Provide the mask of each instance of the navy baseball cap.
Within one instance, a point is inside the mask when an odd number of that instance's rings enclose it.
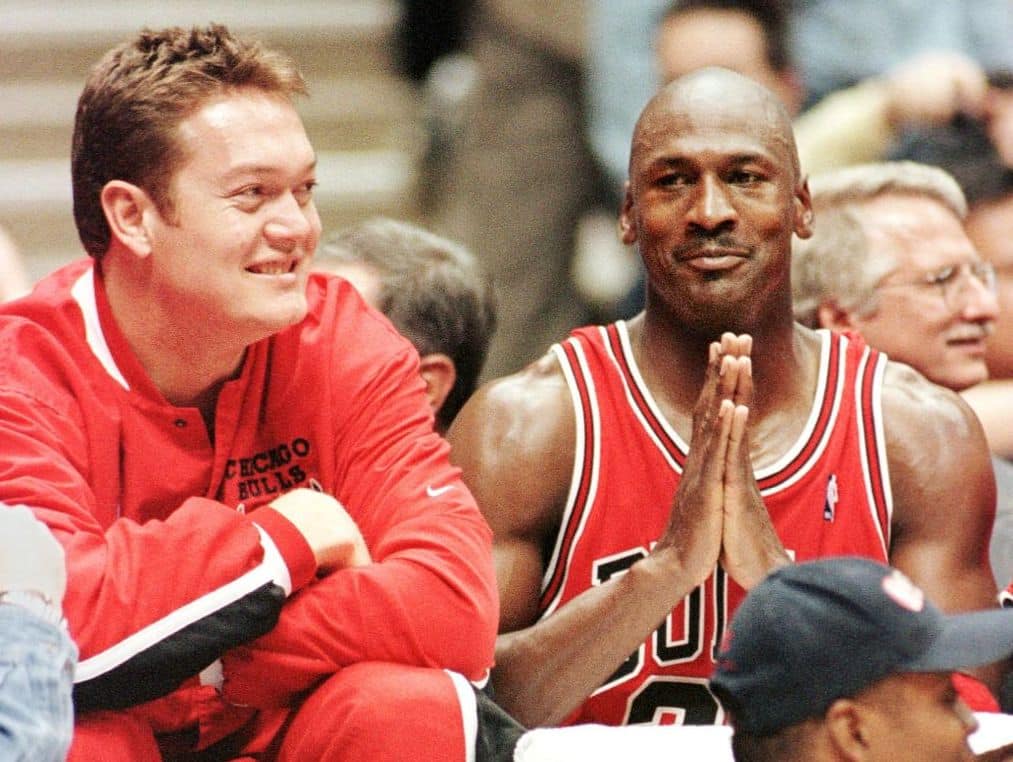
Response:
[[[866,558],[837,557],[786,566],[772,573],[749,593],[733,617],[711,681],[712,690],[732,714],[734,727],[757,736],[769,735],[808,718],[822,716],[836,699],[854,695],[890,674],[910,672],[948,672],[995,662],[1013,653],[1013,610],[1001,609],[946,615],[925,598],[924,594],[899,571]]]

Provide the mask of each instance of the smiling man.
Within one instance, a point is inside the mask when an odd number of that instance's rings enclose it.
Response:
[[[845,553],[889,561],[917,580],[946,610],[994,607],[996,590],[984,558],[995,496],[987,448],[976,418],[960,400],[857,341],[799,326],[792,317],[790,270],[791,238],[809,236],[812,214],[808,185],[800,173],[789,118],[773,94],[740,74],[707,68],[672,82],[647,103],[635,129],[620,225],[625,243],[637,245],[647,273],[646,310],[628,322],[580,329],[527,369],[486,386],[467,404],[449,431],[454,454],[492,527],[502,610],[493,683],[499,700],[525,724],[670,722],[721,723],[725,712],[706,686],[724,629],[739,602],[769,571],[798,560]]]
[[[909,364],[934,382],[958,392],[987,379],[986,342],[998,315],[994,267],[982,260],[965,231],[966,201],[956,181],[941,169],[911,162],[888,162],[850,167],[814,177],[812,184],[817,220],[812,237],[796,244],[793,262],[793,282],[796,318],[808,326],[860,332],[867,342],[896,360]]]
[[[92,71],[79,101],[72,154],[75,220],[90,257],[45,278],[32,295],[0,310],[0,503],[28,505],[65,547],[68,569],[65,613],[82,657],[76,673],[73,760],[209,759],[440,760],[473,758],[476,696],[465,678],[481,679],[491,665],[497,608],[489,531],[434,430],[415,350],[344,281],[309,271],[321,228],[313,199],[316,157],[293,103],[306,87],[290,59],[215,26],[147,31],[108,52]]]

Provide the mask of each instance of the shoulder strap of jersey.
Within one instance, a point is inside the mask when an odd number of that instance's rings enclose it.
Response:
[[[571,555],[589,514],[593,495],[598,480],[601,449],[600,419],[595,392],[594,380],[587,361],[586,352],[591,336],[584,334],[577,334],[552,347],[570,389],[574,410],[575,433],[574,462],[570,486],[559,531],[543,578],[540,609],[546,616],[557,606],[570,566]]]

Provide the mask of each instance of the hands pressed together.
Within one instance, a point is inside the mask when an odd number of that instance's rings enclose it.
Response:
[[[753,472],[747,429],[753,394],[751,357],[752,337],[725,333],[719,342],[711,342],[705,380],[694,410],[689,453],[674,500],[668,526],[651,554],[677,565],[681,572],[703,583],[718,562],[736,582],[748,590],[776,567],[790,562],[764,506]]]

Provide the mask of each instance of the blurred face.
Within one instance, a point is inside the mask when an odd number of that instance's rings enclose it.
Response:
[[[871,253],[889,258],[897,265],[877,286],[878,308],[870,315],[854,318],[854,326],[871,345],[886,352],[891,358],[909,364],[935,383],[958,391],[987,379],[985,344],[998,312],[995,294],[972,273],[981,261],[965,232],[961,220],[937,201],[921,197],[895,195],[882,197],[862,205],[860,212]]]
[[[855,697],[855,701],[871,711],[864,714],[868,721],[862,726],[869,753],[867,759],[888,762],[964,762],[975,759],[966,739],[978,727],[973,714],[958,696],[949,673],[911,673],[894,675],[879,682]]]
[[[283,99],[250,89],[213,99],[179,125],[178,136],[187,156],[171,182],[172,211],[166,218],[155,212],[150,228],[152,273],[156,293],[166,296],[160,308],[177,316],[179,321],[213,326],[231,339],[249,344],[301,320],[307,311],[306,285],[310,262],[320,235],[320,221],[313,202],[315,155],[294,107]]]
[[[980,204],[973,208],[968,216],[966,227],[968,235],[983,259],[991,263],[996,271],[999,313],[994,325],[994,332],[987,342],[986,359],[990,375],[996,378],[1013,378],[1013,193],[1001,200]]]
[[[810,210],[808,188],[797,180],[789,127],[768,94],[751,84],[741,87],[721,76],[680,87],[676,96],[666,91],[642,118],[633,145],[628,189],[620,222],[626,244],[637,243],[648,274],[648,309],[655,305],[675,314],[680,321],[710,334],[724,330],[746,331],[771,305],[790,312],[789,255],[792,233],[807,235]]]
[[[786,72],[780,72],[771,67],[769,60],[765,37],[761,25],[749,14],[733,10],[693,9],[666,18],[659,27],[656,40],[656,54],[662,82],[667,83],[693,71],[710,66],[718,66],[735,71],[756,81],[769,89],[779,97],[793,117],[800,108],[800,92],[794,78]]]

